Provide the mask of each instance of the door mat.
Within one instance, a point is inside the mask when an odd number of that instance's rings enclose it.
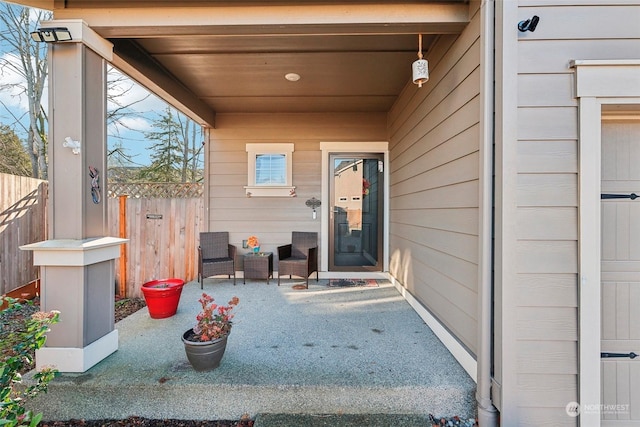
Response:
[[[355,287],[359,286],[366,287],[378,287],[377,279],[330,279],[327,286],[330,287]]]

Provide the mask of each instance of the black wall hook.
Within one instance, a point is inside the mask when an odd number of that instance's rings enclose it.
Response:
[[[534,32],[537,26],[539,21],[539,17],[535,14],[531,19],[523,20],[525,21],[520,21],[518,24],[518,30],[522,32],[524,32],[529,31]]]

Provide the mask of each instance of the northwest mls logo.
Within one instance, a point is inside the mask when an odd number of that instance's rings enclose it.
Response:
[[[581,413],[586,414],[615,415],[628,414],[630,409],[628,404],[580,404],[577,402],[573,401],[566,404],[565,410],[568,416],[573,417],[578,417]]]
[[[574,401],[570,402],[566,405],[565,410],[568,416],[573,417],[578,417],[580,413],[580,404],[577,402]]]

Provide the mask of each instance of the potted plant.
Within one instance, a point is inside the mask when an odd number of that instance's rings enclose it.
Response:
[[[188,361],[196,371],[206,371],[215,369],[219,366],[225,350],[227,339],[232,327],[233,309],[239,302],[239,298],[235,296],[225,305],[217,305],[212,297],[203,292],[202,297],[198,300],[202,307],[202,311],[196,316],[196,325],[184,333],[182,337]]]
[[[149,311],[150,317],[156,319],[170,317],[176,313],[184,283],[184,280],[173,278],[172,279],[154,280],[143,284],[141,288]]]

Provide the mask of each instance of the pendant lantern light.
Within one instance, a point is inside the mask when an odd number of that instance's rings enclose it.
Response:
[[[422,84],[427,82],[429,78],[428,69],[428,60],[423,59],[422,50],[422,34],[419,34],[419,41],[418,60],[414,61],[412,65],[412,71],[413,83],[418,85],[418,87],[422,87]]]

